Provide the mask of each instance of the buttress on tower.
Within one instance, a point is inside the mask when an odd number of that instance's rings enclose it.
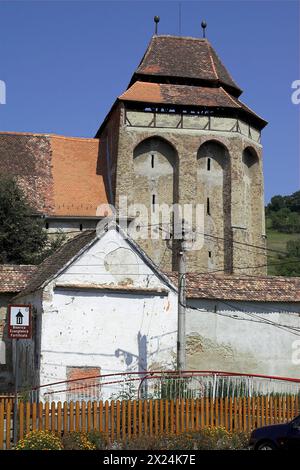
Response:
[[[142,204],[148,208],[148,214],[155,212],[157,205],[190,204],[203,204],[204,224],[202,233],[204,240],[203,248],[187,252],[187,270],[193,272],[219,272],[257,275],[266,273],[265,229],[261,131],[267,123],[239,100],[242,91],[233,80],[207,39],[161,35],[154,35],[126,90],[116,101],[97,133],[96,137],[100,139],[100,154],[106,163],[107,185],[111,203],[118,207],[120,197],[126,196],[129,204]],[[137,240],[146,253],[163,269],[168,271],[177,270],[176,240],[166,240],[162,226],[158,238],[144,237]],[[138,217],[140,226],[135,229],[152,230],[150,218],[144,220],[138,210],[132,217]]]

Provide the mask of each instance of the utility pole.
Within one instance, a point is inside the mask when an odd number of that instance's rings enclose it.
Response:
[[[186,259],[184,234],[184,230],[182,230],[182,237],[179,244],[178,263],[178,324],[177,347],[177,369],[180,373],[186,369],[186,339],[185,322],[186,288]]]

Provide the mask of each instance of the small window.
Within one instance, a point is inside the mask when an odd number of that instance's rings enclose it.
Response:
[[[210,251],[208,251],[208,257],[211,258],[212,256],[212,252]]]
[[[154,154],[151,154],[151,168],[154,168]]]
[[[152,200],[153,212],[154,210],[154,209],[156,198],[154,194],[152,196]]]
[[[211,199],[207,198],[207,215],[211,215],[210,212],[210,200]]]
[[[211,169],[211,160],[209,157],[207,160],[207,171],[210,171]]]
[[[83,229],[83,224],[80,224],[79,228],[81,232]]]

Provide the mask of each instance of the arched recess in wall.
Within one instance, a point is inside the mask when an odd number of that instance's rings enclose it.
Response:
[[[164,204],[172,207],[178,200],[178,155],[174,146],[168,141],[158,136],[153,136],[142,141],[136,146],[133,152],[133,166],[134,172],[133,195],[133,200],[137,203],[142,204],[148,209],[148,222],[155,220],[159,217],[159,223],[162,219],[156,206]],[[152,240],[148,247],[145,241],[145,249],[150,247],[150,255],[156,264],[162,264],[167,269],[173,269],[174,260],[172,258],[172,252],[169,250],[165,240],[158,241]],[[160,240],[162,236],[162,232],[159,233]],[[170,224],[165,228],[170,229]],[[170,217],[167,221],[170,222]]]
[[[208,269],[223,269],[227,272],[232,272],[232,242],[231,219],[231,192],[230,157],[228,149],[221,143],[215,140],[208,140],[200,146],[197,156],[197,201],[204,205],[204,212],[205,216],[204,231],[207,235],[212,235],[205,237],[204,251],[203,255],[207,262]]]
[[[134,189],[138,197],[134,200],[143,200],[148,202],[152,208],[152,204],[173,204],[177,199],[177,179],[178,167],[177,163],[178,159],[177,152],[173,145],[166,140],[158,136],[145,139],[136,146],[133,153],[134,163],[135,186]]]
[[[255,213],[256,207],[259,202],[256,197],[257,188],[260,187],[260,183],[259,160],[258,155],[253,147],[246,147],[243,152],[242,157],[243,168],[244,178],[244,189],[245,227],[249,229],[249,233],[252,233],[255,222]]]

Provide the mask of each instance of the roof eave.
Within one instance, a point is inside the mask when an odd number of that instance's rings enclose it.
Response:
[[[120,100],[117,98],[114,102],[106,116],[102,122],[96,133],[94,138],[97,139],[99,139],[102,132],[108,122],[110,117],[112,113],[115,109],[119,103]]]
[[[254,124],[252,125],[259,130],[261,130],[269,123],[253,113],[253,114],[241,108],[216,106],[203,106],[195,105],[175,104],[171,102],[163,102],[165,103],[154,101],[153,102],[147,101],[141,101],[118,98],[118,101],[125,103],[130,103],[135,104],[139,106],[146,106],[150,104],[154,106],[171,106],[179,108],[183,108],[192,109],[197,108],[205,110],[213,110],[226,109],[235,113],[237,118],[244,118],[248,120],[250,124]]]
[[[193,86],[210,86],[213,88],[222,86],[224,88],[233,96],[237,99],[244,91],[237,86],[233,86],[219,79],[210,79],[196,78],[185,76],[180,76],[157,74],[153,74],[141,72],[135,72],[132,77],[127,87],[128,90],[136,81],[139,81],[157,83],[179,84]]]

